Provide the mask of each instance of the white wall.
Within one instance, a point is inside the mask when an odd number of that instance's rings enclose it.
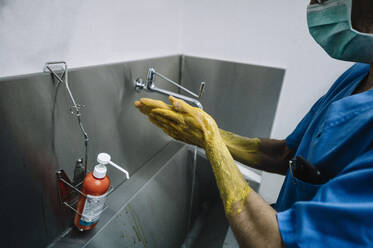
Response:
[[[0,0],[0,77],[12,75],[40,72],[44,63],[48,61],[61,60],[66,60],[71,67],[101,64],[180,53],[181,0],[138,0],[134,1],[124,0],[28,0]]]
[[[306,9],[307,1],[285,0],[278,1],[268,0],[156,0],[149,1],[143,0],[132,1],[124,0],[0,0],[0,77],[41,71],[42,66],[46,61],[57,60],[66,60],[71,67],[100,64],[181,53],[286,68],[286,74],[271,137],[276,138],[284,138],[292,131],[311,105],[350,64],[330,59],[309,36],[306,23]],[[261,193],[267,201],[274,203],[282,181],[281,177],[265,174]]]
[[[279,1],[269,0],[184,0],[183,32],[182,41],[183,52],[189,55],[203,56],[285,68],[286,73],[272,132],[272,138],[284,138],[289,134],[315,101],[325,92],[331,84],[350,64],[334,60],[328,57],[308,33],[306,21],[306,8],[308,1],[283,0]],[[270,202],[275,202],[282,182],[282,177],[265,173],[263,186],[260,192],[265,199]]]

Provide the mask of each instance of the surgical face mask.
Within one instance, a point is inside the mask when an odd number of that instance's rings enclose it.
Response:
[[[320,4],[313,4],[308,6],[307,11],[307,20],[310,33],[318,44],[333,58],[346,61],[368,63],[373,63],[373,34],[360,33],[352,28],[351,20],[352,0],[327,0]]]

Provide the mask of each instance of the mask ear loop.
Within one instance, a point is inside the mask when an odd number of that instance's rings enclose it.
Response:
[[[318,4],[321,4],[326,1],[324,0],[317,0]]]

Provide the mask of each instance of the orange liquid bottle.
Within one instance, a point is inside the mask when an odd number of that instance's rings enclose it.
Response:
[[[74,222],[75,226],[81,231],[88,230],[92,229],[97,223],[99,219],[101,212],[103,211],[106,199],[106,194],[110,186],[110,178],[106,175],[107,169],[104,164],[99,164],[95,166],[94,171],[87,174],[83,182],[82,188],[82,192],[87,195],[87,198],[81,195],[78,202],[77,207],[78,214],[75,215]]]

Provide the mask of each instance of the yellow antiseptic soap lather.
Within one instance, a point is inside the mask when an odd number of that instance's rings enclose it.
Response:
[[[224,141],[225,138],[234,140],[233,135],[226,134],[223,139],[218,127],[212,117],[199,108],[195,108],[176,98],[170,97],[171,106],[160,101],[144,98],[139,101],[135,102],[135,106],[143,113],[147,115],[152,123],[159,127],[167,134],[176,139],[199,146],[205,149],[208,158],[211,164],[225,209],[227,216],[232,215],[239,214],[250,193],[252,190],[244,179],[236,165]],[[258,149],[258,142],[253,142],[244,150],[236,152],[248,153],[247,159],[254,164],[255,158],[249,151],[253,152]]]
[[[225,130],[220,130],[220,134],[233,157],[237,158],[243,163],[249,165],[258,165],[260,159],[259,146],[261,142],[259,138],[251,138],[243,137]]]
[[[244,179],[241,173],[237,167],[231,155],[219,133],[220,132],[213,132],[214,134],[207,139],[206,148],[206,153],[211,163],[212,167],[220,193],[224,206],[227,217],[238,214],[242,211],[243,206],[247,200],[252,189]]]

